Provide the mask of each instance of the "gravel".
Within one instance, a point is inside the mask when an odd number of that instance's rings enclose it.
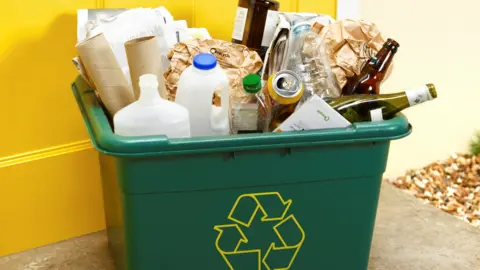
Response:
[[[403,176],[388,181],[395,186],[406,191],[430,204],[435,206],[443,211],[451,214],[475,226],[480,227],[480,155],[476,156],[465,154],[453,154],[449,159],[439,162],[435,162],[423,168],[419,169],[410,170]]]

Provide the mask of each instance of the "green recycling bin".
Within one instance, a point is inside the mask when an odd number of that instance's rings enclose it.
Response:
[[[169,139],[164,136],[134,137],[123,137],[115,135],[105,114],[94,93],[80,77],[72,87],[92,142],[99,153],[109,245],[118,269],[139,270],[276,270],[283,269],[306,270],[316,269],[335,270],[363,270],[367,269],[382,176],[386,167],[390,141],[410,135],[411,127],[405,117],[399,116],[389,121],[355,124],[351,128],[297,132],[255,134],[183,139]]]

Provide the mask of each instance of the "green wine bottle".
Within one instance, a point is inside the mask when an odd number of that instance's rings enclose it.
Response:
[[[392,118],[401,111],[409,107],[437,98],[437,94],[435,86],[432,84],[428,84],[423,87],[411,89],[399,93],[391,94],[367,95],[359,95],[345,96],[337,98],[330,98],[324,99],[328,104],[352,123],[356,122],[375,121],[387,120]]]

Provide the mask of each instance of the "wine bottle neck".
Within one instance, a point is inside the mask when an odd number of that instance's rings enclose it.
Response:
[[[426,85],[421,87],[407,90],[406,89],[405,93],[408,99],[409,106],[413,106],[432,100],[433,98],[430,93],[428,86],[427,87]]]
[[[388,102],[391,106],[384,108],[383,112],[386,117],[392,117],[399,112],[410,107],[429,101],[435,98],[430,93],[430,89],[427,84],[421,87],[409,89],[403,92],[394,94],[387,94],[381,95],[383,100]]]

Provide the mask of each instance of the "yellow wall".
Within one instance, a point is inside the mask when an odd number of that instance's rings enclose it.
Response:
[[[385,83],[383,91],[390,92],[398,91],[404,88],[430,82],[436,83],[439,99],[430,103],[408,109],[405,113],[414,127],[412,136],[392,144],[387,176],[401,175],[406,169],[424,166],[435,160],[447,158],[453,152],[467,151],[468,143],[475,129],[480,129],[480,103],[479,74],[480,54],[477,47],[480,42],[480,30],[476,21],[480,7],[480,2],[476,0],[457,0],[454,5],[442,4],[436,0],[362,0],[361,14],[363,18],[376,23],[383,32],[399,41],[401,46],[395,60],[395,68],[391,78]]]
[[[0,134],[0,256],[43,245],[103,229],[104,223],[102,199],[97,155],[91,147],[80,116],[69,87],[76,74],[70,59],[75,56],[76,26],[76,10],[80,8],[114,8],[165,5],[177,19],[186,19],[190,25],[207,27],[214,37],[230,40],[237,0],[66,0],[22,1],[4,0],[0,5],[0,77],[2,96],[0,100],[2,132]],[[286,11],[308,11],[335,15],[335,0],[281,0],[281,10]]]
[[[11,253],[98,230],[104,227],[101,191],[98,173],[97,156],[87,140],[87,135],[69,87],[76,73],[71,63],[71,59],[75,54],[74,47],[76,36],[76,9],[82,7],[93,8],[97,5],[95,0],[47,0],[45,1],[1,1],[0,8],[0,78],[1,86],[0,113],[2,129],[0,138],[0,255]]]

